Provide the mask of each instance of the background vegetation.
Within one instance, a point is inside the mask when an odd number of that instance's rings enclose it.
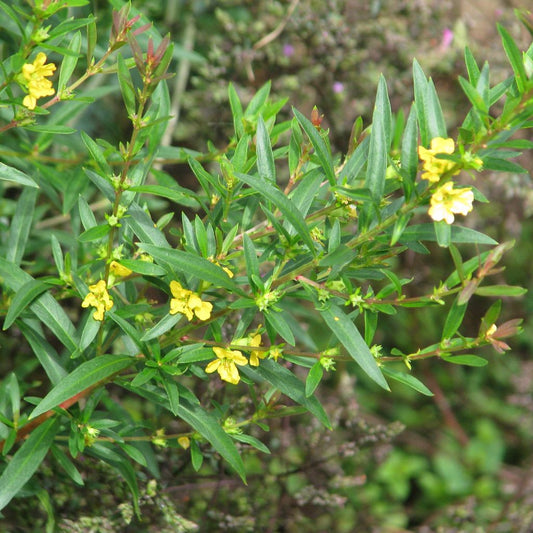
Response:
[[[51,462],[39,472],[40,498],[17,498],[4,512],[0,532],[44,531],[47,526],[62,532],[153,531],[250,531],[421,532],[530,531],[533,527],[533,465],[530,458],[533,441],[533,363],[530,359],[533,331],[528,320],[521,337],[512,343],[512,351],[503,355],[486,352],[490,364],[479,369],[434,362],[425,364],[423,378],[436,396],[428,398],[397,384],[390,394],[378,394],[362,377],[339,371],[317,391],[335,429],[328,432],[310,414],[270,421],[271,432],[259,434],[273,454],[246,454],[247,487],[214,457],[207,457],[198,475],[187,457],[168,446],[157,449],[160,477],[156,484],[145,471],[142,487],[142,523],[127,524],[133,513],[129,494],[115,474],[86,458],[84,493],[73,490],[71,480]],[[270,78],[274,96],[289,97],[289,102],[309,116],[314,105],[324,114],[323,126],[331,129],[336,150],[345,151],[354,120],[359,116],[369,125],[380,72],[388,79],[392,108],[406,110],[412,99],[411,64],[415,56],[436,83],[450,130],[460,124],[468,104],[455,79],[464,74],[463,47],[468,44],[478,59],[489,58],[495,82],[511,74],[493,24],[496,17],[525,48],[531,38],[514,13],[511,2],[412,1],[408,2],[343,0],[146,2],[133,2],[164,33],[168,31],[176,45],[172,67],[178,74],[170,81],[176,125],[166,142],[189,153],[206,150],[206,140],[221,148],[233,131],[227,96],[227,85],[230,80],[245,103]],[[533,253],[533,196],[529,174],[484,174],[484,193],[491,199],[468,222],[501,242],[516,238],[513,252],[506,255],[506,282],[531,289]],[[408,350],[433,342],[442,326],[427,309],[422,316],[391,317],[375,342]],[[83,116],[84,130],[118,143],[131,125],[119,111],[119,92],[108,92],[95,113]],[[401,269],[421,286],[452,268],[448,254],[434,250],[432,267],[421,271],[414,257],[402,260]],[[6,375],[28,355],[16,339],[2,338],[0,376]],[[169,158],[164,167],[182,186],[191,186],[193,177],[187,164]],[[529,317],[533,302],[531,295],[504,303],[508,317]],[[102,37],[109,33],[113,1],[93,4]],[[155,416],[165,425],[164,414],[151,412],[151,405],[140,402],[126,407],[140,418]],[[470,325],[473,332],[485,310],[480,309]],[[525,154],[521,164],[531,169],[531,154]]]

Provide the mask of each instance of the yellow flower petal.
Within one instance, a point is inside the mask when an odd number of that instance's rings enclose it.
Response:
[[[436,190],[431,197],[430,206],[428,213],[434,221],[438,221],[445,220],[447,224],[452,224],[455,218],[453,214],[458,214],[467,215],[473,208],[474,194],[470,188],[454,189],[453,182],[447,182]]]
[[[110,270],[115,276],[122,277],[126,277],[132,274],[132,271],[128,268],[113,260],[110,264]]]
[[[107,290],[106,282],[104,280],[100,280],[99,282],[93,285],[89,286],[89,292],[84,299],[81,305],[84,308],[91,306],[97,308],[93,314],[93,318],[98,321],[102,321],[104,318],[104,313],[112,309],[113,305],[113,301]]]
[[[436,154],[453,154],[455,150],[455,144],[453,139],[449,138],[445,139],[440,137],[432,138],[429,149],[422,146],[418,147],[419,158],[424,162],[423,167],[424,171],[420,178],[436,183],[444,174],[451,171],[456,165],[453,161],[438,158]],[[454,170],[453,175],[458,174],[461,169],[458,168]]]

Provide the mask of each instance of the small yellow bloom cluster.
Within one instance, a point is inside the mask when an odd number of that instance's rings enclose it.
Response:
[[[180,313],[185,315],[190,322],[193,318],[195,314],[198,319],[203,321],[207,320],[211,317],[211,312],[213,307],[211,303],[202,301],[200,297],[192,291],[187,289],[184,289],[179,282],[173,280],[170,284],[170,289],[173,296],[170,303],[170,314]]]
[[[428,213],[434,221],[438,221],[445,220],[448,225],[454,223],[454,214],[460,214],[465,215],[471,211],[473,207],[474,194],[470,188],[454,189],[453,182],[447,182],[436,190],[431,197],[430,206]]]
[[[46,55],[42,52],[37,54],[33,63],[27,63],[23,65],[22,72],[23,78],[27,89],[29,93],[23,100],[23,105],[32,111],[37,106],[37,99],[47,96],[52,96],[55,92],[51,81],[45,78],[53,75],[56,67],[53,63],[45,64],[47,59]]]
[[[113,301],[107,290],[106,281],[102,280],[93,285],[89,286],[89,292],[81,304],[84,309],[90,306],[97,308],[93,314],[93,318],[98,321],[103,321],[105,312],[111,310],[113,306]]]
[[[218,358],[208,364],[205,370],[206,373],[212,373],[218,371],[221,379],[233,384],[237,384],[240,380],[240,376],[236,365],[243,366],[249,363],[252,366],[259,367],[259,360],[265,358],[267,352],[260,350],[251,350],[249,362],[241,351],[218,347],[213,347],[213,351]],[[256,333],[251,336],[233,341],[238,345],[253,347],[259,347],[261,344],[261,337],[260,333]]]
[[[450,138],[445,139],[440,137],[435,137],[431,141],[429,150],[419,145],[418,152],[420,159],[424,162],[423,166],[424,172],[420,177],[433,183],[437,183],[445,173],[451,171],[456,164],[452,161],[443,159],[436,158],[437,154],[453,154],[455,150],[454,140]],[[456,175],[460,172],[459,168],[454,170],[452,175]]]
[[[444,220],[448,224],[453,224],[456,214],[465,215],[471,211],[474,195],[471,188],[465,188],[455,189],[453,182],[448,181],[434,191],[431,198],[428,213],[435,222]],[[420,159],[424,162],[423,167],[424,171],[420,177],[434,183],[438,183],[443,175],[447,173],[454,175],[458,174],[460,170],[453,161],[436,158],[437,154],[454,154],[455,146],[453,139],[437,137],[431,140],[429,149],[419,146],[418,151]]]
[[[236,365],[243,366],[249,363],[246,358],[240,351],[219,347],[213,347],[213,350],[217,358],[209,363],[205,369],[205,373],[212,373],[218,371],[221,379],[233,384],[238,384],[240,380],[240,376]]]

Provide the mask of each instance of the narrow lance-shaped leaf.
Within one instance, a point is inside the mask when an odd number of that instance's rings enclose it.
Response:
[[[61,94],[66,87],[70,78],[76,67],[79,58],[79,54],[81,47],[81,34],[78,30],[74,35],[69,45],[69,49],[76,54],[74,55],[66,55],[61,63],[58,82],[58,93]]]
[[[102,383],[111,376],[130,366],[135,363],[136,359],[130,356],[118,355],[103,355],[85,362],[76,368],[73,372],[68,375],[45,396],[32,412],[29,418],[34,418],[47,411],[56,407],[65,401],[73,397],[84,390],[97,384]]]
[[[317,156],[328,179],[329,183],[333,186],[336,184],[336,180],[332,156],[330,150],[314,125],[300,112],[293,107],[293,111],[299,123],[309,138]]]
[[[524,92],[525,87],[528,77],[524,66],[522,54],[507,30],[498,23],[497,27],[500,34],[505,52],[510,62],[515,75],[515,80],[519,91]]]
[[[461,305],[457,297],[452,304],[447,316],[442,335],[442,340],[449,339],[453,337],[462,323],[467,307],[466,303]]]
[[[259,177],[267,179],[270,181],[275,182],[276,178],[276,173],[274,159],[269,134],[262,116],[259,116],[257,125],[256,142],[257,166]]]
[[[326,428],[331,428],[327,415],[319,401],[313,396],[307,397],[305,393],[305,386],[290,370],[271,360],[266,359],[261,361],[260,365],[255,368],[248,366],[239,367],[239,370],[245,375],[257,381],[266,380],[284,394],[296,402],[304,407],[320,421]]]
[[[17,169],[4,164],[5,163],[0,163],[0,180],[12,181],[16,183],[34,188],[38,188],[37,183],[23,172]]]
[[[242,137],[244,135],[243,114],[242,104],[241,103],[238,96],[233,84],[231,82],[228,87],[228,92],[229,100],[233,118],[234,126],[235,131],[238,138]]]
[[[378,86],[373,116],[365,184],[367,188],[371,191],[373,199],[377,202],[380,201],[384,191],[388,158],[388,152],[390,147],[391,113],[390,102],[388,97],[385,79],[381,76]]]
[[[215,449],[235,470],[244,481],[246,476],[244,465],[237,449],[231,439],[223,430],[214,415],[202,408],[201,405],[191,402],[182,395],[178,407],[177,405],[178,416],[200,433]]]
[[[4,508],[34,474],[44,459],[48,451],[59,428],[59,424],[57,420],[53,418],[46,421],[34,430],[13,457],[5,469],[0,477],[0,510]]]
[[[17,265],[19,265],[23,257],[30,230],[32,226],[32,222],[38,190],[34,188],[25,188],[22,192],[18,200],[16,209],[11,224],[7,245],[6,259]]]
[[[413,64],[413,78],[415,102],[416,112],[420,131],[421,143],[424,146],[429,146],[430,136],[428,127],[426,99],[427,91],[427,80],[423,71],[418,62],[414,59]]]
[[[433,393],[419,380],[410,374],[404,372],[400,372],[386,367],[383,368],[383,373],[390,378],[403,384],[417,391],[418,392],[427,396],[433,396]]]
[[[132,117],[136,114],[136,107],[135,90],[131,75],[124,59],[120,53],[117,57],[118,76],[120,88],[124,103],[129,116]]]
[[[350,318],[337,306],[333,304],[318,310],[329,328],[343,345],[354,360],[373,381],[386,390],[390,390],[388,385],[365,341]]]
[[[427,85],[426,103],[427,107],[427,118],[428,130],[430,138],[441,137],[447,137],[446,127],[444,118],[440,103],[432,80],[430,79]]]
[[[416,178],[418,169],[418,132],[416,114],[416,110],[413,104],[410,111],[405,127],[402,139],[401,152],[401,171],[404,194],[408,201],[411,196]]]
[[[40,295],[45,292],[51,287],[47,284],[41,281],[32,279],[19,288],[14,296],[5,319],[3,327],[3,330],[8,329],[11,325],[31,302]]]
[[[185,251],[161,247],[145,243],[139,243],[138,247],[145,251],[157,260],[172,266],[172,268],[188,275],[191,274],[198,278],[235,292],[240,294],[244,294],[237,286],[222,268],[204,258]]]
[[[245,183],[260,193],[274,204],[281,212],[284,216],[292,225],[297,233],[314,255],[316,254],[315,247],[306,223],[301,214],[291,201],[276,187],[269,182],[246,174],[236,173],[236,177],[241,181]]]
[[[72,352],[77,349],[78,343],[76,331],[71,321],[59,303],[49,294],[43,294],[31,304],[30,308],[44,325],[49,328],[64,345],[68,349]],[[18,291],[21,286],[34,278],[12,263],[0,257],[0,275],[3,279],[5,285],[14,292]]]

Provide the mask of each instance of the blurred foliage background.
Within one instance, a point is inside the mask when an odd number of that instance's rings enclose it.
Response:
[[[461,367],[431,360],[417,374],[436,395],[431,399],[397,385],[389,395],[341,369],[317,391],[336,429],[330,433],[307,415],[272,422],[269,433],[257,432],[272,451],[272,456],[250,453],[245,456],[249,479],[246,488],[213,456],[196,475],[186,456],[169,447],[160,449],[161,477],[155,487],[149,473],[144,472],[143,522],[126,524],[132,513],[127,491],[111,472],[98,469],[88,459],[84,476],[86,490],[79,494],[53,465],[40,473],[40,482],[49,490],[36,509],[36,499],[16,499],[5,514],[4,532],[44,531],[52,519],[46,508],[53,504],[58,532],[158,531],[314,532],[527,532],[533,530],[533,362],[531,358],[533,331],[528,318],[533,306],[532,295],[505,302],[506,318],[526,317],[524,333],[505,356],[487,351],[491,364],[482,368]],[[468,105],[456,79],[464,73],[463,48],[468,45],[480,63],[488,58],[497,83],[511,73],[494,25],[500,21],[525,50],[531,38],[512,10],[522,5],[513,1],[410,0],[220,0],[170,1],[137,0],[132,3],[177,44],[173,69],[177,74],[170,82],[176,122],[166,143],[205,153],[208,141],[223,149],[232,129],[226,86],[231,81],[245,102],[266,80],[272,80],[273,97],[287,97],[286,117],[292,104],[308,116],[316,104],[338,152],[346,151],[352,125],[359,115],[369,125],[379,73],[387,78],[393,110],[407,112],[412,98],[411,66],[414,56],[434,79],[451,132],[463,118]],[[529,174],[492,176],[485,172],[479,185],[491,202],[480,205],[468,221],[501,242],[516,239],[514,250],[506,256],[506,283],[532,288],[533,238],[533,191]],[[438,339],[442,327],[428,311],[391,318],[375,340],[384,346],[395,344],[409,351]],[[128,127],[117,92],[106,95],[98,112],[84,117],[84,128],[107,140],[121,140]],[[422,271],[413,258],[402,265],[405,277],[415,277],[416,283],[431,288],[430,280],[454,269],[447,251],[434,250],[435,264]],[[75,14],[95,13],[102,43],[108,35],[112,8],[122,5],[117,1],[96,0]],[[181,185],[191,186],[192,178],[187,164],[170,160],[165,167]],[[142,404],[126,406],[140,417],[159,417],[160,426],[172,424]],[[471,311],[473,332],[486,309]],[[533,168],[533,154],[524,154],[521,164]],[[12,353],[13,346],[3,345],[3,354]]]

